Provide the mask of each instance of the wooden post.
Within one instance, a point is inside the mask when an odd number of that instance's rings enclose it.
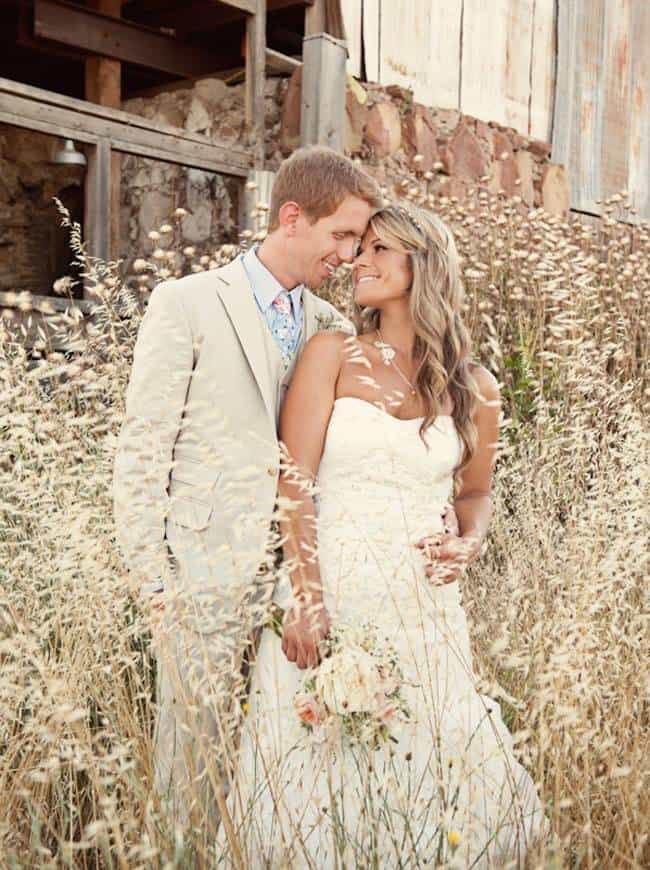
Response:
[[[305,36],[310,36],[319,33],[327,32],[327,22],[326,15],[325,0],[314,0],[313,4],[305,8]]]
[[[121,62],[97,56],[87,58],[85,64],[85,98],[90,102],[116,109],[121,108]],[[121,154],[113,152],[110,159],[111,178],[110,197],[110,210],[111,218],[108,253],[107,258],[119,258],[120,212],[120,194]],[[97,11],[117,18],[121,17],[123,0],[90,0],[89,5]],[[92,221],[87,221],[90,228]]]
[[[301,113],[301,145],[315,144],[326,145],[338,151],[343,151],[345,112],[346,60],[347,55],[345,42],[323,32],[305,38],[303,42],[303,63]]]
[[[246,119],[253,146],[254,166],[257,170],[263,168],[265,155],[264,142],[264,136],[265,126],[264,122],[265,108],[264,94],[265,88],[266,14],[266,0],[256,0],[256,13],[248,16],[246,24],[246,72],[245,97]]]
[[[91,255],[108,260],[111,254],[112,194],[113,186],[111,182],[112,168],[110,139],[102,138],[89,153],[85,191],[85,234],[88,240]]]
[[[248,183],[252,182],[257,186],[251,190],[246,185],[243,200],[243,213],[240,217],[240,224],[243,228],[251,230],[254,234],[268,230],[268,211],[255,214],[257,204],[265,204],[270,207],[271,195],[276,173],[269,170],[254,170],[249,174]]]

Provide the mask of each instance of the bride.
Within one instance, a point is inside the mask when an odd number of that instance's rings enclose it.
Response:
[[[465,564],[478,556],[488,528],[491,508],[490,491],[498,437],[499,391],[494,377],[470,361],[470,338],[461,318],[462,292],[458,257],[451,233],[434,214],[392,204],[372,217],[353,268],[357,338],[334,332],[318,332],[304,350],[282,409],[281,436],[290,458],[281,483],[280,506],[284,509],[285,575],[278,583],[274,600],[285,608],[282,638],[266,628],[260,642],[228,807],[217,845],[217,860],[249,867],[455,866],[462,867],[523,866],[529,844],[547,834],[547,823],[530,776],[517,761],[497,703],[476,691],[459,579]],[[391,640],[398,653],[409,717],[396,724],[393,738],[373,747],[321,738],[303,726],[294,703],[306,676],[320,665],[324,641],[333,626],[357,626],[368,621]],[[461,535],[450,534],[440,517],[452,496]]]

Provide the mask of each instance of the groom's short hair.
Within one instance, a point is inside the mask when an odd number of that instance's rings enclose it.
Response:
[[[348,194],[368,202],[373,209],[380,209],[383,201],[379,186],[363,169],[347,157],[323,146],[309,146],[298,149],[280,165],[274,183],[269,211],[269,232],[277,229],[279,222],[279,210],[285,202],[296,202],[312,223],[333,213]]]

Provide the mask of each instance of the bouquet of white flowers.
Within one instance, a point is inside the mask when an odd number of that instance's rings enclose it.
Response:
[[[305,672],[301,687],[294,697],[294,706],[302,725],[310,732],[339,733],[353,741],[377,747],[382,739],[398,742],[392,731],[396,724],[409,718],[409,709],[403,697],[403,678],[396,649],[387,638],[382,637],[374,624],[367,622],[359,626],[341,625],[332,628],[326,642],[326,650],[319,666]],[[279,614],[275,613],[275,628],[279,623]]]

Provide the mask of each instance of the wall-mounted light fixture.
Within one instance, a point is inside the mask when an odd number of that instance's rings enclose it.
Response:
[[[74,165],[87,166],[87,161],[85,155],[76,149],[72,139],[66,139],[62,148],[56,152],[53,159],[53,163],[64,165]]]

